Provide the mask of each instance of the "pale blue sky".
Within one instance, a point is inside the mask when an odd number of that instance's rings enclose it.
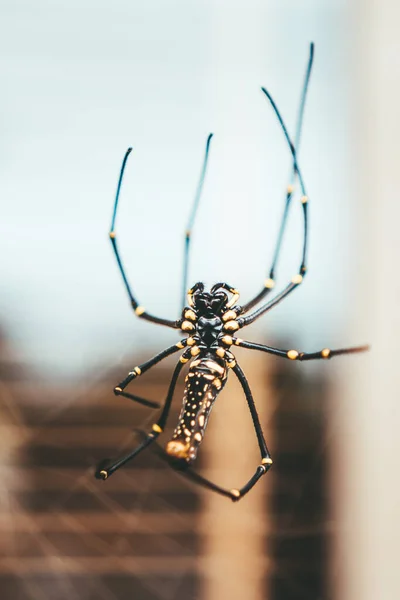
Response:
[[[134,146],[122,195],[118,225],[119,241],[133,287],[142,304],[159,314],[175,318],[179,307],[183,236],[208,133],[215,132],[208,176],[194,234],[190,281],[229,281],[243,292],[243,299],[258,291],[267,273],[281,213],[291,159],[276,121],[259,89],[262,84],[272,92],[292,131],[310,40],[316,42],[316,59],[309,97],[300,160],[310,197],[310,269],[305,285],[282,306],[249,331],[247,338],[281,334],[304,342],[308,348],[355,342],[346,338],[345,325],[351,314],[344,309],[351,296],[353,220],[350,172],[355,146],[351,130],[352,96],[356,83],[351,73],[351,14],[349,4],[330,1],[276,2],[115,1],[63,2],[8,0],[0,6],[0,120],[0,185],[2,202],[0,318],[27,359],[42,370],[51,367],[58,373],[77,373],[105,361],[117,363],[124,354],[139,353],[141,344],[156,350],[175,338],[174,333],[138,321],[131,313],[107,237],[120,163],[127,146]],[[301,211],[296,205],[285,249],[280,281],[283,286],[296,270],[300,254]]]

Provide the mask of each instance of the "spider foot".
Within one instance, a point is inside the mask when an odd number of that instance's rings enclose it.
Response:
[[[94,475],[96,479],[105,480],[108,478],[109,474],[107,468],[108,463],[109,464],[110,460],[108,459],[104,459],[99,463],[97,467]]]

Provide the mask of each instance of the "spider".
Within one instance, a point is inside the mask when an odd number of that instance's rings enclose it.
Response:
[[[149,433],[141,432],[142,440],[130,453],[113,462],[106,458],[98,465],[95,476],[100,479],[106,479],[152,444],[162,457],[174,468],[196,483],[235,501],[245,496],[271,467],[272,461],[263,433],[249,384],[233,353],[235,346],[268,353],[294,361],[326,360],[338,355],[362,352],[369,348],[364,346],[332,350],[327,348],[317,352],[307,353],[292,349],[285,350],[254,343],[237,337],[237,333],[269,311],[295,290],[302,282],[306,273],[306,259],[308,232],[307,225],[308,198],[297,159],[305,103],[313,61],[315,47],[311,44],[298,115],[295,142],[292,143],[282,117],[271,95],[265,88],[260,88],[269,101],[279,122],[292,156],[291,182],[287,189],[284,211],[270,271],[261,291],[252,299],[242,306],[238,306],[239,292],[235,287],[223,282],[214,284],[208,292],[200,281],[186,292],[191,236],[205,177],[212,134],[208,136],[202,169],[185,237],[181,318],[175,321],[154,316],[137,302],[127,278],[117,244],[115,226],[119,197],[125,168],[131,148],[125,154],[120,172],[111,224],[110,237],[117,263],[134,311],[138,317],[154,323],[182,331],[187,336],[132,370],[114,389],[114,393],[150,407],[159,408],[158,404],[125,391],[128,385],[166,357],[183,350],[172,376],[167,395],[159,417]],[[192,467],[203,439],[211,411],[217,397],[225,385],[230,371],[234,373],[241,385],[251,414],[261,456],[260,463],[251,477],[241,488],[227,490],[210,481],[194,471]],[[296,179],[300,184],[304,231],[302,255],[299,270],[283,290],[269,301],[261,303],[271,292],[275,285],[275,271],[279,256]],[[179,420],[171,439],[163,449],[155,442],[166,426],[177,381],[183,366],[190,361]]]

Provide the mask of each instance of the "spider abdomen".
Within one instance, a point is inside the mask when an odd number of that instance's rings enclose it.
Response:
[[[183,402],[178,424],[174,431],[171,441],[166,445],[166,452],[172,457],[183,460],[188,464],[196,459],[199,447],[204,438],[204,434],[212,408],[217,396],[225,384],[227,376],[227,369],[223,361],[217,362],[212,358],[204,357],[192,362],[188,374],[184,391]]]

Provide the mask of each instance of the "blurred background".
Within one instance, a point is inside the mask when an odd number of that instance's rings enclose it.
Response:
[[[184,599],[314,600],[398,599],[400,587],[396,553],[400,542],[399,427],[399,249],[398,156],[400,88],[399,5],[392,0],[223,1],[71,2],[4,0],[0,4],[0,184],[2,204],[0,286],[0,475],[0,597],[5,600]],[[209,132],[215,133],[202,201],[193,233],[189,283],[226,281],[240,289],[243,303],[258,292],[269,270],[291,168],[291,157],[275,117],[259,87],[270,89],[292,133],[311,40],[317,45],[299,159],[310,198],[309,270],[304,284],[281,305],[246,330],[245,339],[307,351],[372,343],[371,353],[302,365],[243,350],[236,354],[249,379],[274,461],[273,469],[238,505],[198,488],[175,474],[149,450],[105,483],[93,479],[93,467],[103,457],[119,455],[138,442],[132,430],[153,424],[155,412],[114,396],[111,389],[136,365],[177,340],[174,331],[142,322],[133,315],[107,238],[120,164],[127,146],[134,146],[124,183],[117,225],[120,247],[134,291],[141,303],[157,315],[175,319],[179,315],[184,235]],[[215,407],[197,467],[223,486],[240,487],[259,462],[252,422],[237,382],[230,380]],[[302,239],[301,203],[294,201],[277,278],[280,290],[298,269]],[[161,401],[175,361],[166,360],[135,384],[137,393]],[[179,410],[180,384],[170,421],[172,429]]]

